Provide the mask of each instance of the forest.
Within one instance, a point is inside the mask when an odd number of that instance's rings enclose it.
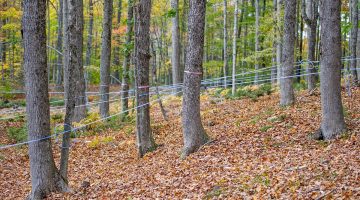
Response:
[[[360,199],[360,49],[359,0],[0,0],[0,199],[263,199]]]

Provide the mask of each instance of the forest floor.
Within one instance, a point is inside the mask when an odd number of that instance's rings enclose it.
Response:
[[[207,95],[201,97],[201,113],[205,129],[213,141],[183,161],[179,157],[183,142],[181,128],[181,98],[172,97],[164,102],[170,121],[164,121],[157,105],[152,106],[151,112],[153,133],[160,147],[140,160],[137,156],[133,123],[125,124],[121,129],[116,131],[109,129],[95,136],[80,137],[71,149],[69,172],[69,184],[73,191],[69,194],[54,194],[48,199],[223,199],[360,199],[360,89],[354,89],[351,98],[343,94],[344,111],[349,131],[337,139],[329,142],[309,140],[308,136],[319,128],[321,117],[320,96],[318,91],[311,95],[304,91],[297,93],[297,101],[294,106],[283,108],[278,106],[279,94],[266,95],[255,100],[248,99],[236,100],[220,100]],[[0,199],[23,199],[30,191],[29,160],[26,147],[8,149],[0,151]],[[6,136],[5,126],[16,122],[1,122],[0,127],[0,143],[5,144],[11,142]],[[59,148],[54,144],[55,160],[59,161]],[[91,183],[87,188],[85,182]]]

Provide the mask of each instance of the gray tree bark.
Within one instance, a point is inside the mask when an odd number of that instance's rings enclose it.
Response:
[[[236,69],[237,51],[237,43],[238,25],[238,8],[239,0],[236,0],[235,3],[234,21],[234,25],[233,40],[233,44],[232,61],[233,59],[232,68],[232,94],[234,97],[236,90]]]
[[[224,88],[227,88],[227,80],[228,64],[228,60],[227,43],[228,39],[227,26],[227,0],[224,0],[223,2],[224,6],[223,17],[224,18],[223,21],[223,49],[224,55],[223,62],[223,66],[224,84]]]
[[[23,14],[23,22],[24,65],[26,88],[26,102],[27,116],[28,140],[37,140],[49,136],[50,132],[50,113],[48,92],[46,42],[46,0],[23,0],[24,7]],[[68,191],[67,185],[60,175],[56,167],[52,153],[52,149],[51,140],[45,139],[40,141],[29,143],[29,149],[30,169],[32,190],[27,199],[42,199],[52,192],[58,191],[63,192]]]
[[[130,61],[132,49],[132,44],[133,24],[133,0],[128,0],[127,22],[126,35],[125,47],[126,47],[124,54],[123,68],[122,83],[121,101],[122,117],[121,115],[122,120],[124,120],[128,114],[128,99],[129,93],[128,93],[130,81],[129,72]]]
[[[116,35],[115,38],[116,44],[114,50],[114,58],[113,62],[115,69],[113,74],[115,78],[120,79],[120,70],[119,72],[120,64],[120,51],[121,39],[120,35]],[[119,28],[121,24],[121,18],[122,4],[122,0],[118,0],[117,17],[116,24],[116,28]]]
[[[352,75],[354,79],[355,83],[358,83],[358,77],[357,70],[355,70],[357,65],[356,54],[357,47],[358,27],[359,12],[358,5],[358,0],[350,0],[350,18],[352,26],[351,28],[350,37],[350,41],[349,45],[351,57],[350,66]]]
[[[206,9],[205,0],[190,0],[188,23],[188,40],[187,53],[184,77],[184,87],[183,92],[184,92],[182,109],[182,121],[184,140],[184,146],[181,157],[183,158],[196,151],[209,140],[209,138],[202,125],[200,113],[200,90],[202,74],[203,70],[202,65],[203,58],[204,38],[205,16]]]
[[[85,62],[85,66],[90,66],[91,64],[91,57],[92,47],[93,29],[94,21],[93,0],[89,0],[89,22],[88,31],[87,46]]]
[[[296,0],[285,0],[284,33],[284,40],[283,53],[281,70],[280,89],[280,106],[287,106],[293,104],[295,101],[293,86],[293,78],[289,78],[289,76],[293,76],[294,68],[294,52],[295,38],[296,40],[295,34],[296,14],[295,16],[296,10],[296,4],[297,6]]]
[[[5,46],[7,46],[3,43],[0,43],[0,61],[2,62],[1,69],[1,81],[5,81],[5,75],[4,62],[5,64],[4,58]],[[2,20],[0,20],[0,29],[1,31],[3,24],[4,26],[4,21]],[[0,32],[1,34],[2,32],[2,31]]]
[[[85,66],[87,67],[91,66],[92,45],[93,39],[93,31],[94,21],[93,0],[89,0],[89,5],[88,3],[89,9],[89,22],[88,31],[86,51],[85,62]],[[89,74],[89,70],[87,69],[85,69],[85,91],[87,91],[87,90],[89,83],[90,76]],[[88,98],[86,93],[85,94],[85,100],[87,104],[88,102]],[[95,47],[95,51],[96,49],[98,47]]]
[[[181,22],[182,26],[182,41],[181,45],[182,53],[181,59],[182,58],[181,72],[182,72],[186,69],[185,68],[186,52],[187,32],[186,24],[188,16],[188,5],[187,1],[183,1],[182,18]],[[180,73],[181,81],[182,83],[184,78],[184,73]]]
[[[76,86],[75,94],[76,100],[76,105],[73,118],[72,121],[78,122],[85,118],[87,113],[87,109],[85,105],[87,103],[86,90],[86,82],[84,73],[83,58],[83,33],[84,27],[83,4],[83,0],[77,0],[76,3],[76,25],[74,28],[75,35],[74,35],[76,42],[76,47],[75,47],[77,51],[76,56],[77,54],[76,68],[75,73],[76,71],[76,78],[75,76]]]
[[[340,82],[341,78],[341,27],[340,23],[341,21],[340,13],[341,5],[341,0],[320,0],[321,47],[322,47],[320,60],[321,65],[320,76],[320,84],[322,108],[322,115],[321,132],[324,139],[331,139],[342,133],[346,128],[344,120],[343,109],[341,97],[341,86]]]
[[[64,45],[63,43],[64,50],[63,54],[64,60],[64,79],[65,105],[66,113],[65,111],[64,126],[64,131],[62,145],[61,151],[60,168],[60,174],[67,182],[68,169],[68,165],[70,145],[70,134],[71,130],[72,122],[74,115],[76,100],[76,80],[79,68],[79,58],[78,41],[79,37],[78,32],[79,27],[78,26],[81,20],[82,20],[78,14],[83,9],[78,6],[79,0],[64,0]]]
[[[50,3],[48,0],[46,3],[47,5],[47,9],[46,7],[47,13],[47,45],[51,46],[51,30],[50,21],[51,23],[50,11],[49,7]],[[13,54],[10,54],[11,52],[9,52],[10,55],[10,67],[9,65],[10,71],[10,79],[13,79],[14,77],[14,68],[13,64],[14,58]],[[51,50],[47,51],[48,65],[48,80],[50,83],[51,75],[50,77],[51,73],[51,51],[49,51]],[[13,53],[14,46],[14,43],[11,43],[11,49]],[[11,33],[10,37],[12,37],[12,30]]]
[[[282,0],[277,0],[277,8],[276,12],[277,20],[276,26],[277,30],[277,48],[276,55],[277,73],[277,82],[280,86],[281,70],[282,54],[283,44],[282,46],[283,41],[282,32],[282,20],[281,16],[282,4],[283,4]]]
[[[276,57],[277,49],[277,43],[278,43],[277,39],[277,35],[278,35],[276,26],[275,26],[273,32],[274,30],[273,52],[272,61],[273,68],[272,66],[271,73],[271,81],[274,86],[277,82],[277,67],[275,67],[276,63],[277,59],[276,61],[277,55]],[[274,12],[275,13],[277,12],[277,0],[273,0]],[[275,14],[273,20],[275,25],[277,23],[277,18],[276,14]]]
[[[318,9],[319,0],[306,0],[308,1],[303,0],[302,3],[302,16],[304,20],[308,27],[308,61],[313,63],[316,59],[315,58],[316,45],[317,31],[317,21],[319,16]],[[307,75],[307,78],[308,90],[313,90],[316,86],[316,75],[311,73],[315,73],[316,71],[314,64],[310,63],[309,62],[306,73],[312,75]]]
[[[59,0],[59,6],[57,15],[58,19],[58,30],[56,49],[61,52],[62,52],[63,36],[63,0]],[[63,66],[63,62],[62,54],[58,53],[57,52],[57,56],[56,75],[56,86],[57,90],[61,90],[62,89],[62,85],[63,73],[62,74]]]
[[[178,86],[174,90],[174,92],[182,91],[178,84],[181,82],[180,75],[180,38],[179,19],[179,8],[178,3],[179,5],[179,0],[171,0],[171,8],[176,11],[176,15],[172,18],[172,81],[174,86]],[[178,96],[181,93],[177,93]]]
[[[140,0],[135,8],[136,10],[135,37],[135,53],[136,81],[136,105],[141,107],[137,108],[137,118],[136,122],[137,132],[137,140],[139,155],[139,157],[143,157],[146,153],[155,149],[156,147],[155,141],[152,135],[150,124],[150,117],[149,92],[149,71],[150,63],[149,63],[151,55],[150,54],[150,24],[151,4],[151,0]]]
[[[153,83],[155,86],[156,93],[160,109],[162,113],[163,117],[165,121],[168,121],[168,117],[167,116],[166,111],[162,103],[162,102],[159,90],[157,77],[156,74],[156,51],[154,47],[154,43],[153,42],[149,42],[151,43],[152,57],[152,77]]]
[[[255,33],[255,70],[256,70],[255,74],[255,78],[254,83],[257,84],[258,82],[258,75],[259,65],[257,57],[258,51],[260,50],[259,45],[259,29],[260,11],[259,0],[255,0]]]
[[[99,104],[100,108],[100,114],[102,118],[108,117],[109,115],[109,93],[110,75],[110,71],[111,49],[111,45],[112,23],[113,1],[114,0],[105,0],[104,6],[103,23],[102,41],[101,52],[100,75],[100,86],[101,102],[103,102]]]

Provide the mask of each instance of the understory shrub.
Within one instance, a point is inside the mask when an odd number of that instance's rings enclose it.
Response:
[[[16,141],[17,142],[23,142],[27,140],[27,129],[25,125],[21,127],[11,127],[7,128],[8,137],[12,140]]]

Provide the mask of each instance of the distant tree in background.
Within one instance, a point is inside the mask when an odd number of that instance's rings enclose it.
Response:
[[[100,75],[100,87],[101,103],[99,104],[100,108],[100,114],[102,118],[108,117],[109,115],[109,99],[110,76],[111,49],[112,22],[113,4],[113,0],[104,0],[103,25],[102,39],[101,52]]]
[[[228,57],[227,46],[228,40],[227,23],[227,0],[224,0],[223,3],[224,10],[223,13],[223,49],[223,66],[224,84],[224,88],[227,88],[227,80],[228,72],[227,74],[228,68]]]
[[[130,72],[129,67],[130,69],[130,63],[131,53],[133,48],[133,44],[132,40],[134,20],[133,19],[133,0],[128,0],[127,22],[126,31],[126,35],[124,52],[123,69],[122,81],[121,100],[122,120],[124,120],[128,114],[128,108],[129,106],[128,101],[129,93],[128,91],[130,87],[129,85],[130,83]]]
[[[63,7],[63,1],[65,0],[59,0],[59,6],[57,11],[58,23],[57,36],[57,40],[56,49],[61,52],[63,51]],[[55,82],[56,84],[57,90],[61,90],[63,87],[62,88],[63,74],[63,54],[59,53],[57,53],[56,72]]]
[[[176,92],[181,91],[181,89],[178,84],[179,84],[181,79],[180,78],[180,39],[179,18],[179,8],[178,3],[179,5],[179,0],[171,0],[171,5],[172,9],[175,13],[175,14],[172,19],[172,60],[171,58],[172,66],[172,82],[175,87],[174,90]],[[181,93],[177,93],[178,96]]]
[[[236,89],[236,70],[237,52],[237,44],[238,26],[238,14],[239,10],[238,8],[239,4],[239,0],[235,0],[235,4],[234,19],[234,24],[233,39],[232,50],[233,48],[232,57],[232,95],[235,95]],[[243,0],[241,0],[242,2],[243,2]]]
[[[350,62],[351,74],[353,75],[354,81],[357,83],[355,84],[359,84],[359,79],[356,68],[357,68],[357,60],[356,58],[357,52],[358,29],[359,11],[359,7],[358,9],[359,3],[359,1],[357,0],[350,0],[350,6],[349,4],[350,12],[350,18],[351,24],[350,39],[349,44],[350,54],[352,59]]]
[[[313,90],[316,86],[316,75],[314,74],[316,71],[314,63],[313,63],[316,59],[315,55],[316,51],[316,50],[317,28],[319,15],[318,10],[319,0],[303,0],[302,3],[302,16],[304,20],[308,27],[308,32],[307,30],[308,38],[308,59],[309,63],[308,64],[306,73],[309,74],[307,77],[308,90]]]

